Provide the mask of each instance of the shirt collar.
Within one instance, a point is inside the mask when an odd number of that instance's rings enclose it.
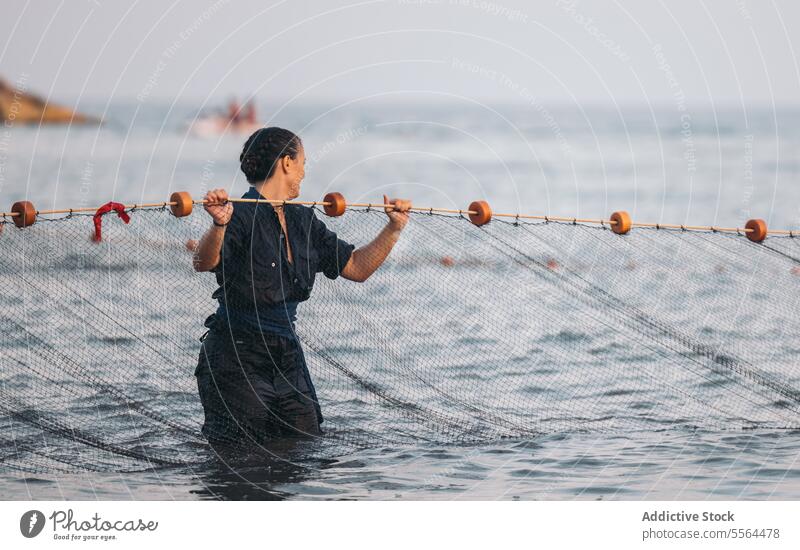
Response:
[[[247,192],[241,198],[252,199],[260,199],[265,201],[268,199],[262,195],[258,192],[254,186],[251,186]],[[269,202],[262,203],[258,203],[260,207],[268,207],[274,211],[273,204]]]
[[[242,196],[242,198],[251,199],[261,199],[266,200],[266,198],[261,195],[256,189],[254,186],[251,186],[247,192]]]
[[[241,198],[251,199],[255,199],[268,200],[264,196],[259,193],[254,186],[250,186],[249,190]],[[268,207],[273,210],[274,210],[272,203],[267,202],[262,204],[260,202],[258,206]],[[288,210],[295,206],[291,204],[286,204],[283,209]]]

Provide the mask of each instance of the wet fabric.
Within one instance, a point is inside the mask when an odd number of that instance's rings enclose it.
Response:
[[[224,305],[220,305],[215,314],[218,319],[245,330],[267,332],[289,338],[295,338],[295,325],[298,302],[285,302],[269,307],[263,307],[258,309],[255,314],[237,310],[229,311]]]
[[[283,337],[275,334],[250,332],[215,323],[203,340],[195,374],[205,416],[202,432],[211,444],[242,447],[258,445],[277,438],[319,435],[322,415],[300,343],[295,339]]]

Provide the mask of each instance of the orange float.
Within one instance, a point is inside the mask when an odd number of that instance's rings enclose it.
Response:
[[[611,226],[612,231],[617,234],[626,234],[631,230],[632,225],[631,219],[628,213],[624,211],[616,211],[610,216],[610,220],[614,222]]]
[[[469,218],[472,223],[477,226],[488,224],[492,217],[492,212],[489,204],[485,201],[474,201],[469,206],[468,210],[474,213],[469,213]]]
[[[746,234],[747,238],[753,242],[759,243],[765,240],[768,232],[766,222],[761,219],[751,219],[746,222],[745,228],[749,230]]]
[[[337,217],[343,215],[346,209],[346,201],[342,194],[336,192],[332,192],[325,195],[323,208],[324,207],[325,214],[331,217]]]
[[[32,203],[28,201],[18,201],[13,204],[11,210],[12,212],[17,214],[13,219],[15,225],[19,228],[29,227],[35,223],[37,213]]]
[[[193,209],[193,200],[188,192],[181,191],[172,193],[170,197],[171,209],[172,214],[176,217],[184,217],[190,215]]]

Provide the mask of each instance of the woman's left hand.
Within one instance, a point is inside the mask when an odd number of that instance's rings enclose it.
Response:
[[[391,204],[395,207],[393,208],[386,206],[385,210],[390,220],[390,225],[397,230],[402,230],[408,222],[409,218],[409,214],[408,212],[412,205],[411,201],[403,199],[388,199],[386,195],[383,195],[384,204],[387,205]]]

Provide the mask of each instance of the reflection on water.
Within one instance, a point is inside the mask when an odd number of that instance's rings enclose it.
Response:
[[[671,499],[707,500],[756,499],[792,500],[800,497],[800,432],[787,430],[707,432],[688,430],[667,430],[624,434],[556,434],[523,441],[509,441],[483,446],[425,446],[371,449],[329,460],[307,460],[308,442],[245,457],[212,456],[191,469],[169,468],[146,472],[121,474],[87,473],[83,475],[44,476],[7,474],[0,478],[0,493],[6,499],[146,499],[157,500],[210,499],[239,500],[326,499],[524,500]]]

